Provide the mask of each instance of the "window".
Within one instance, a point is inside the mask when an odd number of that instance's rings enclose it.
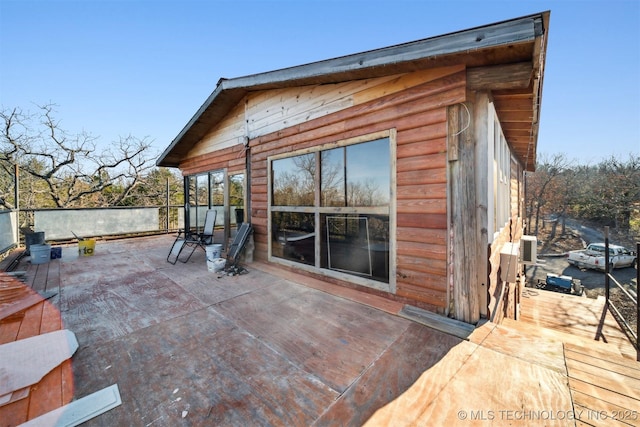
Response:
[[[373,282],[389,283],[389,236],[391,188],[391,139],[388,131],[385,137],[367,140],[346,141],[303,152],[290,154],[286,157],[278,156],[269,159],[271,188],[269,217],[271,234],[270,251],[271,257],[342,275],[346,274],[361,278],[369,285]]]
[[[511,210],[511,191],[510,187],[511,167],[511,155],[509,147],[502,130],[500,123],[493,107],[491,107],[493,120],[493,159],[492,166],[493,186],[491,194],[493,195],[493,228],[495,233],[507,224],[510,218]]]
[[[205,215],[208,208],[217,210],[216,223],[216,228],[224,228],[223,244],[233,235],[234,231],[231,226],[244,222],[245,190],[245,172],[239,172],[229,175],[226,169],[220,169],[185,177],[185,201],[187,209],[185,209],[185,227],[192,230],[197,229],[204,226]]]
[[[244,197],[245,180],[244,173],[238,173],[229,176],[229,202],[231,213],[231,223],[236,225],[238,227],[245,219],[244,208],[245,210],[245,195]]]

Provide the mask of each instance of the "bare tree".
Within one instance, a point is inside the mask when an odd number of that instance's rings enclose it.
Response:
[[[592,188],[593,192],[597,194],[600,205],[600,210],[604,216],[614,221],[615,227],[620,231],[629,231],[633,211],[640,206],[640,156],[631,154],[626,162],[612,156],[599,164],[598,179]]]
[[[564,154],[555,154],[550,158],[542,156],[536,168],[536,172],[527,174],[526,186],[527,196],[527,215],[528,223],[533,225],[533,230],[528,230],[537,236],[541,216],[545,213],[557,213],[558,209],[557,203],[553,203],[554,197],[558,196],[559,192],[567,192],[562,184],[568,182],[561,178],[569,175],[567,173],[570,168],[570,163],[567,159]],[[566,208],[568,205],[568,199],[561,203]]]
[[[39,106],[39,113],[35,114],[26,113],[17,108],[0,112],[3,127],[0,136],[0,167],[5,171],[11,170],[15,164],[19,165],[21,176],[29,177],[23,182],[32,182],[32,196],[41,195],[34,200],[30,200],[28,206],[39,207],[53,206],[58,207],[95,206],[117,205],[130,195],[131,191],[137,186],[144,173],[154,167],[150,153],[151,143],[147,138],[139,139],[132,136],[122,137],[100,152],[96,151],[97,138],[85,132],[73,135],[63,130],[56,119],[53,105]],[[114,186],[118,186],[118,191],[106,191]],[[23,185],[21,180],[21,194]]]

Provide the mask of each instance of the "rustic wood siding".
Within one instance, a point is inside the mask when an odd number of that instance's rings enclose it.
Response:
[[[190,175],[219,169],[228,168],[229,173],[244,171],[246,164],[245,149],[244,145],[235,145],[217,151],[192,157],[182,162],[180,165],[183,175]]]
[[[494,322],[499,323],[505,318],[516,319],[517,307],[524,284],[522,279],[514,283],[501,282],[499,273],[500,263],[500,253],[503,247],[506,242],[519,242],[523,234],[522,219],[516,215],[514,215],[508,225],[501,230],[498,236],[490,246],[489,250],[490,254],[489,263],[489,319]]]
[[[239,103],[233,110],[229,112],[225,118],[208,132],[189,152],[186,158],[196,157],[210,153],[215,151],[227,149],[237,145],[243,145],[246,140],[245,111],[245,103]]]
[[[442,78],[463,70],[464,66],[451,66],[377,78],[352,81],[334,84],[314,85],[251,93],[241,102],[219,123],[208,132],[190,151],[186,158],[198,157],[217,151],[244,144],[247,138],[253,139],[315,120],[358,105],[363,105],[390,95]]]
[[[436,70],[388,79],[375,79],[359,87],[366,88],[353,95],[354,106],[270,133],[251,140],[251,221],[255,227],[256,258],[266,259],[268,251],[267,218],[268,212],[267,199],[267,156],[295,151],[393,128],[397,129],[397,236],[397,254],[396,295],[443,311],[446,304],[447,262],[447,162],[446,145],[447,123],[446,106],[465,101],[465,74],[463,68],[453,67],[442,70]]]
[[[511,217],[516,216],[517,217],[522,216],[521,208],[523,205],[522,200],[523,196],[521,192],[522,186],[521,180],[523,175],[522,168],[516,158],[512,154],[511,159],[511,163],[510,170],[511,174],[510,179],[510,187],[511,193],[510,197],[511,201]]]

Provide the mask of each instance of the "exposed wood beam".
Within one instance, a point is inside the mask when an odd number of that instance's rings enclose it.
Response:
[[[523,62],[521,63],[473,68],[467,69],[467,82],[469,89],[476,90],[498,90],[521,89],[528,88],[532,79],[533,68],[531,62]]]

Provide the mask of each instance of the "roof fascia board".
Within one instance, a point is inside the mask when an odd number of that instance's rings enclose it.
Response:
[[[470,52],[502,45],[533,41],[540,31],[541,15],[534,15],[514,20],[407,43],[364,52],[288,68],[226,80],[222,82],[224,89],[243,88],[250,90],[258,88],[262,85],[286,82],[290,82],[307,78],[377,67],[454,54],[464,52]]]
[[[523,17],[402,44],[288,68],[230,79],[220,79],[215,89],[186,125],[158,158],[156,165],[161,166],[166,165],[175,166],[164,161],[198,121],[215,102],[222,92],[232,90],[246,92],[260,90],[271,85],[292,86],[313,78],[335,75],[344,72],[372,69],[392,64],[409,63],[413,61],[487,49],[498,46],[533,41],[545,31],[543,19],[546,12]]]
[[[211,93],[207,99],[173,140],[169,146],[165,149],[156,162],[156,166],[163,166],[164,160],[171,152],[174,148],[209,107],[223,90],[222,83],[225,79],[220,79],[215,90]]]

